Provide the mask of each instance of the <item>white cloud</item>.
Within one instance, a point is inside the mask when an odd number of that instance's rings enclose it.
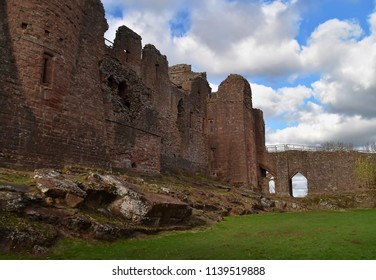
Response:
[[[319,144],[327,142],[339,142],[351,143],[357,146],[361,146],[367,143],[376,141],[376,118],[368,119],[362,117],[358,115],[354,116],[345,116],[345,115],[329,113],[325,112],[322,106],[313,103],[309,103],[306,111],[300,111],[297,120],[299,124],[298,125],[279,130],[269,132],[267,136],[267,143],[290,143],[315,144]]]
[[[306,87],[307,86],[300,85],[296,87],[286,87],[275,90],[273,88],[262,85],[256,84],[251,84],[253,95],[253,106],[259,108],[263,109],[265,118],[271,118],[277,116],[283,117],[285,121],[291,121],[305,103],[305,100],[310,98],[313,94],[311,89]]]
[[[311,67],[321,72],[321,79],[312,85],[317,99],[324,104],[333,112],[351,115],[362,115],[366,117],[376,117],[376,112],[373,105],[376,101],[376,38],[374,33],[361,39],[362,30],[358,24],[351,22],[346,22],[335,20],[331,20],[319,26],[312,35],[308,46],[303,49],[302,56],[307,69]],[[370,18],[376,17],[374,13]]]
[[[188,54],[185,58],[192,59],[201,68],[211,73],[231,73],[236,72],[245,75],[286,75],[286,72],[293,72],[300,68],[299,55],[300,47],[294,38],[297,34],[299,17],[293,3],[276,1],[271,3],[214,1],[201,1],[206,4],[195,6],[192,15],[192,29],[186,36],[195,41],[196,47],[193,54]],[[211,55],[207,56],[207,49],[211,50]],[[174,47],[179,47],[176,43]]]
[[[114,18],[110,15],[106,16],[111,27],[105,36],[113,40],[117,26],[125,24],[143,37],[143,43],[153,43],[163,53],[168,55],[171,64],[182,63],[194,64],[200,70],[215,74],[239,72],[244,75],[256,75],[270,73],[269,75],[285,75],[287,70],[291,74],[300,68],[299,55],[300,47],[294,38],[298,32],[299,14],[294,5],[295,1],[258,2],[228,1],[224,0],[208,1],[168,1],[104,0],[104,4],[110,8],[119,7],[123,10],[123,18]],[[190,29],[181,37],[172,37],[170,33],[170,22],[182,7],[188,11],[191,22]]]
[[[210,83],[209,81],[209,86],[211,87],[212,91],[213,92],[217,92],[218,90],[219,85],[218,84]]]
[[[322,24],[313,32],[308,40],[308,45],[303,48],[301,57],[305,67],[308,70],[315,70],[328,72],[332,71],[341,64],[343,59],[347,53],[353,46],[356,42],[356,39],[360,37],[362,33],[362,30],[359,25],[354,22],[341,21],[337,19],[333,19]]]
[[[298,124],[286,128],[273,131],[268,130],[267,139],[268,143],[298,143],[315,144],[330,141],[339,141],[351,143],[357,146],[370,142],[376,141],[376,112],[375,108],[376,100],[376,36],[375,32],[376,20],[376,12],[369,16],[370,29],[372,33],[366,36],[358,23],[350,21],[340,21],[336,19],[328,21],[322,24],[312,33],[307,45],[303,47],[300,56],[304,71],[308,73],[311,71],[320,73],[320,79],[312,84],[313,95],[320,104],[309,103],[304,109],[295,106],[299,113],[293,117]]]

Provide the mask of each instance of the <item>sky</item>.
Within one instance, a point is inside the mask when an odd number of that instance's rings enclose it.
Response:
[[[266,128],[266,144],[298,144],[315,145],[331,142],[351,143],[356,147],[362,147],[366,144],[376,142],[376,0],[189,0],[102,0],[105,8],[109,28],[105,35],[107,39],[113,40],[117,29],[120,25],[126,25],[143,37],[143,45],[150,43],[156,46],[168,59],[170,66],[181,63],[190,64],[195,72],[206,72],[213,92],[217,90],[219,84],[230,74],[239,74],[245,77],[251,85],[253,98],[253,107],[263,109]]]

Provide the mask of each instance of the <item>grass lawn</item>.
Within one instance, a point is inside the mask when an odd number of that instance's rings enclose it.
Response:
[[[225,221],[215,225],[211,229],[183,232],[170,232],[152,236],[142,240],[121,240],[113,243],[95,242],[89,243],[77,240],[63,240],[53,250],[49,258],[54,259],[179,259],[303,259],[376,259],[376,209],[368,209],[364,210],[351,210],[336,212],[275,213],[235,217],[228,217]]]
[[[56,248],[50,258],[55,259],[376,259],[376,209],[368,209],[366,210],[351,210],[340,212],[318,212],[265,214],[226,218],[224,222],[214,225],[210,230],[167,233],[141,240],[123,240],[112,243],[86,243],[81,241],[63,240]]]

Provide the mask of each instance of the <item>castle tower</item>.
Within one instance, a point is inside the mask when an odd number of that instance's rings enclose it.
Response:
[[[254,118],[252,104],[252,95],[249,83],[242,77],[238,75],[230,75],[226,80],[221,83],[217,93],[212,94],[208,102],[208,120],[209,142],[209,168],[212,174],[235,184],[246,184],[254,187],[258,187],[258,168],[256,148],[256,138]]]
[[[106,150],[102,147],[105,136],[104,113],[101,109],[103,101],[100,88],[100,80],[98,68],[99,61],[103,58],[105,50],[103,35],[107,28],[102,3],[98,0],[68,0],[64,1],[54,0],[27,1],[19,0],[1,0],[4,25],[1,36],[8,42],[8,51],[6,59],[12,59],[13,76],[17,78],[18,89],[11,85],[13,81],[5,80],[7,91],[0,91],[0,99],[16,102],[18,109],[4,112],[2,128],[16,122],[21,129],[17,143],[0,140],[2,149],[8,152],[21,151],[22,157],[14,160],[27,164],[36,165],[40,162],[51,165],[69,161],[78,163],[83,162],[104,163]],[[5,130],[1,129],[0,139],[7,138]],[[20,109],[23,113],[19,116]]]
[[[153,103],[157,110],[163,115],[167,115],[171,105],[170,97],[171,95],[170,89],[170,85],[171,85],[168,74],[168,64],[167,57],[161,54],[159,50],[153,45],[148,44],[143,47],[142,53],[141,76],[145,84],[157,93],[153,97]]]
[[[180,64],[169,68],[169,73],[171,92],[171,106],[169,109],[169,114],[162,120],[164,124],[164,130],[161,134],[165,136],[162,147],[162,155],[164,159],[162,168],[167,169],[181,169],[193,172],[199,171],[202,172],[207,172],[208,154],[207,136],[205,127],[207,114],[207,97],[211,91],[211,89],[206,79],[206,73],[199,73],[193,72],[190,65]]]
[[[122,26],[118,28],[114,42],[113,49],[113,54],[123,65],[127,65],[135,71],[140,76],[141,66],[142,44],[142,40],[141,36],[136,33],[132,30],[125,26]]]

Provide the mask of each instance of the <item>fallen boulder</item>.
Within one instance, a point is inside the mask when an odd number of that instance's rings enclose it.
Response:
[[[94,173],[90,173],[85,182],[81,183],[80,187],[86,192],[85,202],[84,202],[87,207],[94,209],[105,208],[111,203],[117,199],[118,195],[116,186],[111,182],[106,182],[102,176]]]
[[[86,192],[81,189],[77,184],[63,177],[59,172],[52,170],[36,170],[34,178],[36,179],[37,187],[44,195],[45,197],[55,199],[54,202],[58,204],[61,200],[66,206],[73,208],[77,207],[83,202],[86,195]],[[52,201],[46,200],[50,203]]]
[[[25,202],[22,196],[22,194],[16,192],[6,191],[0,191],[0,211],[13,212],[21,212],[25,207]]]
[[[115,187],[118,198],[108,206],[111,213],[118,215],[137,223],[141,223],[147,225],[160,226],[182,224],[191,216],[192,211],[188,204],[176,198],[160,194],[156,194],[141,190],[134,185],[119,178],[111,175],[97,175],[96,178],[102,181],[106,184],[111,185]]]
[[[37,224],[22,218],[9,213],[5,214],[0,215],[0,249],[3,251],[8,252],[31,251],[36,245],[41,246],[49,246],[53,244],[57,237],[58,232],[53,226],[45,224]]]

